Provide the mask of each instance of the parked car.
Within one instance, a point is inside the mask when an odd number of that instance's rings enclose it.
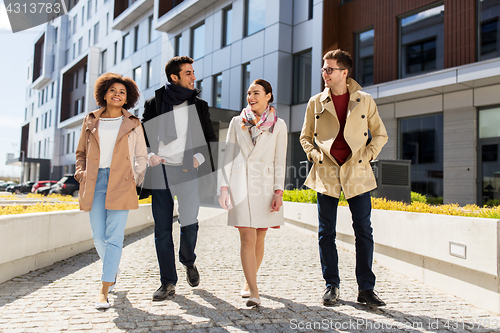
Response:
[[[19,194],[20,193],[30,193],[32,186],[36,183],[32,181],[29,181],[24,183],[8,186],[6,189],[6,191],[13,193]]]
[[[73,174],[67,174],[62,178],[61,178],[49,192],[50,194],[54,193],[64,195],[71,195],[75,197],[78,196],[79,190],[79,184],[75,179]]]
[[[36,193],[36,191],[38,188],[45,187],[49,186],[49,188],[51,184],[55,184],[58,182],[54,180],[44,180],[42,181],[37,181],[32,187],[31,191],[32,193]]]
[[[45,195],[45,196],[49,194],[51,189],[55,188],[57,185],[57,181],[56,183],[41,187],[37,188],[35,192],[37,194]]]
[[[4,183],[0,184],[0,191],[6,191],[6,188],[12,185],[14,185],[18,184],[12,181],[8,181],[6,182],[2,182]]]

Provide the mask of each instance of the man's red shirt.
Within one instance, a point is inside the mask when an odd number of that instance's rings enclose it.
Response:
[[[332,145],[330,149],[331,154],[337,161],[340,165],[344,164],[348,157],[351,153],[351,150],[346,141],[344,137],[344,130],[346,122],[347,116],[348,107],[349,99],[349,92],[344,93],[346,94],[340,95],[334,95],[330,93],[336,112],[340,125],[339,132]]]

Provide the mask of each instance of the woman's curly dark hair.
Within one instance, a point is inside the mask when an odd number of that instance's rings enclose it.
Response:
[[[139,99],[140,95],[139,89],[137,85],[131,78],[127,77],[123,77],[122,75],[114,73],[105,73],[98,78],[95,83],[94,88],[94,96],[98,106],[103,107],[107,105],[104,97],[110,87],[115,83],[119,83],[123,84],[126,88],[127,94],[127,101],[122,108],[128,110],[135,106]]]

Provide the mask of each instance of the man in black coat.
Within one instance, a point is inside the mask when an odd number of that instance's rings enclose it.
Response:
[[[152,196],[152,210],[155,223],[155,244],[160,270],[161,286],[153,295],[153,300],[163,300],[174,294],[177,281],[172,233],[174,196],[177,196],[181,234],[179,248],[179,259],[186,268],[186,276],[188,284],[193,287],[199,285],[199,273],[194,263],[196,259],[195,250],[198,228],[199,197],[212,194],[212,173],[214,169],[210,146],[210,142],[216,142],[217,138],[211,121],[207,102],[196,96],[201,92],[193,86],[196,79],[192,65],[193,60],[185,56],[172,58],[165,66],[165,72],[168,80],[164,86],[155,91],[155,96],[146,100],[142,122],[146,136],[146,141],[149,151],[149,168],[141,197],[147,196],[150,188]]]

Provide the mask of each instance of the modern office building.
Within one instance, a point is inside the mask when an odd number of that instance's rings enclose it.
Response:
[[[93,97],[93,83],[102,72],[112,71],[134,78],[142,91],[141,100],[133,112],[141,117],[143,102],[165,83],[164,64],[174,55],[193,56],[198,88],[211,107],[212,119],[222,141],[230,118],[245,106],[245,91],[250,82],[257,78],[264,78],[272,84],[279,116],[286,121],[290,132],[287,183],[289,188],[302,186],[308,167],[298,139],[308,98],[322,90],[321,67],[323,54],[330,49],[340,48],[349,51],[355,60],[353,76],[376,101],[390,137],[379,159],[410,159],[412,190],[446,202],[463,204],[476,203],[480,205],[500,200],[500,31],[499,26],[500,0],[233,0],[87,0],[70,0],[70,13],[49,23],[34,43],[34,58],[28,67],[28,82],[21,148],[25,155],[25,179],[40,179],[41,160],[50,161],[51,178],[56,179],[65,173],[74,171],[75,151],[83,116],[97,107]]]

